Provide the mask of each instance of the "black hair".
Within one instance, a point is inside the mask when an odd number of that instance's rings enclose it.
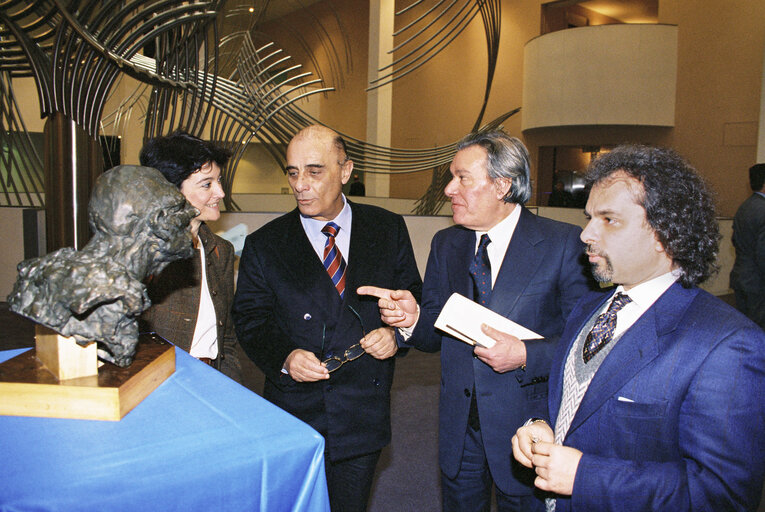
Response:
[[[185,179],[209,162],[215,162],[223,169],[231,155],[229,151],[210,142],[202,140],[185,132],[177,130],[166,136],[156,137],[148,140],[142,148],[139,158],[142,166],[155,168],[161,172],[169,182],[179,188]]]
[[[647,221],[676,267],[682,271],[679,280],[685,288],[700,284],[717,271],[717,256],[720,236],[713,197],[706,184],[693,167],[672,149],[637,145],[624,145],[604,154],[591,163],[586,179],[588,187],[606,181],[616,172],[622,171],[642,184],[642,197],[636,197],[636,202],[644,208]]]
[[[753,191],[761,191],[765,182],[765,163],[759,163],[752,166],[749,170],[750,186]]]

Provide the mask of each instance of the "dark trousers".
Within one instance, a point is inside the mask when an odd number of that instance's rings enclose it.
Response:
[[[370,454],[334,462],[331,462],[325,453],[325,466],[331,512],[365,512],[373,481],[376,465],[380,456],[380,450]]]
[[[442,474],[441,482],[442,486],[442,503],[444,512],[489,512],[491,503],[491,491],[494,486],[498,512],[545,512],[544,502],[532,495],[516,496],[506,495],[493,485],[493,480],[489,470],[480,430],[475,431],[468,425],[461,466],[458,475],[452,480]]]

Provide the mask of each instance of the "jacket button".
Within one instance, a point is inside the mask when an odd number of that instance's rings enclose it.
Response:
[[[471,395],[471,391],[469,389],[465,388],[464,391],[464,393],[466,397],[470,397]]]
[[[327,385],[326,387],[326,391],[328,392],[332,392],[333,390],[333,386],[331,385]]]
[[[375,378],[373,380],[373,384],[378,387],[380,386],[380,382],[379,379]]]
[[[303,319],[307,321],[311,319],[312,317],[309,313],[305,313],[307,314],[304,314]]]
[[[218,325],[222,327],[223,326],[223,322],[224,321],[220,320],[218,321]]]
[[[211,290],[211,295],[213,296],[217,296],[217,291],[213,290],[212,292]]]

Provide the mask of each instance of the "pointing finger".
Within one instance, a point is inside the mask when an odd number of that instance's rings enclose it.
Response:
[[[376,297],[379,299],[385,299],[389,300],[391,295],[391,290],[377,287],[373,286],[362,286],[357,289],[357,295],[368,295]]]

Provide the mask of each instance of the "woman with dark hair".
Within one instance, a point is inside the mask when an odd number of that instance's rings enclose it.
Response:
[[[217,220],[220,216],[220,202],[225,195],[221,185],[221,171],[230,155],[226,150],[178,130],[167,136],[150,139],[140,152],[140,165],[158,169],[200,213],[189,223],[194,242],[195,254],[192,258],[171,263],[159,274],[150,277],[147,288],[153,306],[142,315],[142,329],[156,332],[200,360],[214,367],[236,381],[241,381],[239,360],[236,350],[237,341],[230,315],[234,291],[234,250],[232,244],[213,233],[204,222]]]

